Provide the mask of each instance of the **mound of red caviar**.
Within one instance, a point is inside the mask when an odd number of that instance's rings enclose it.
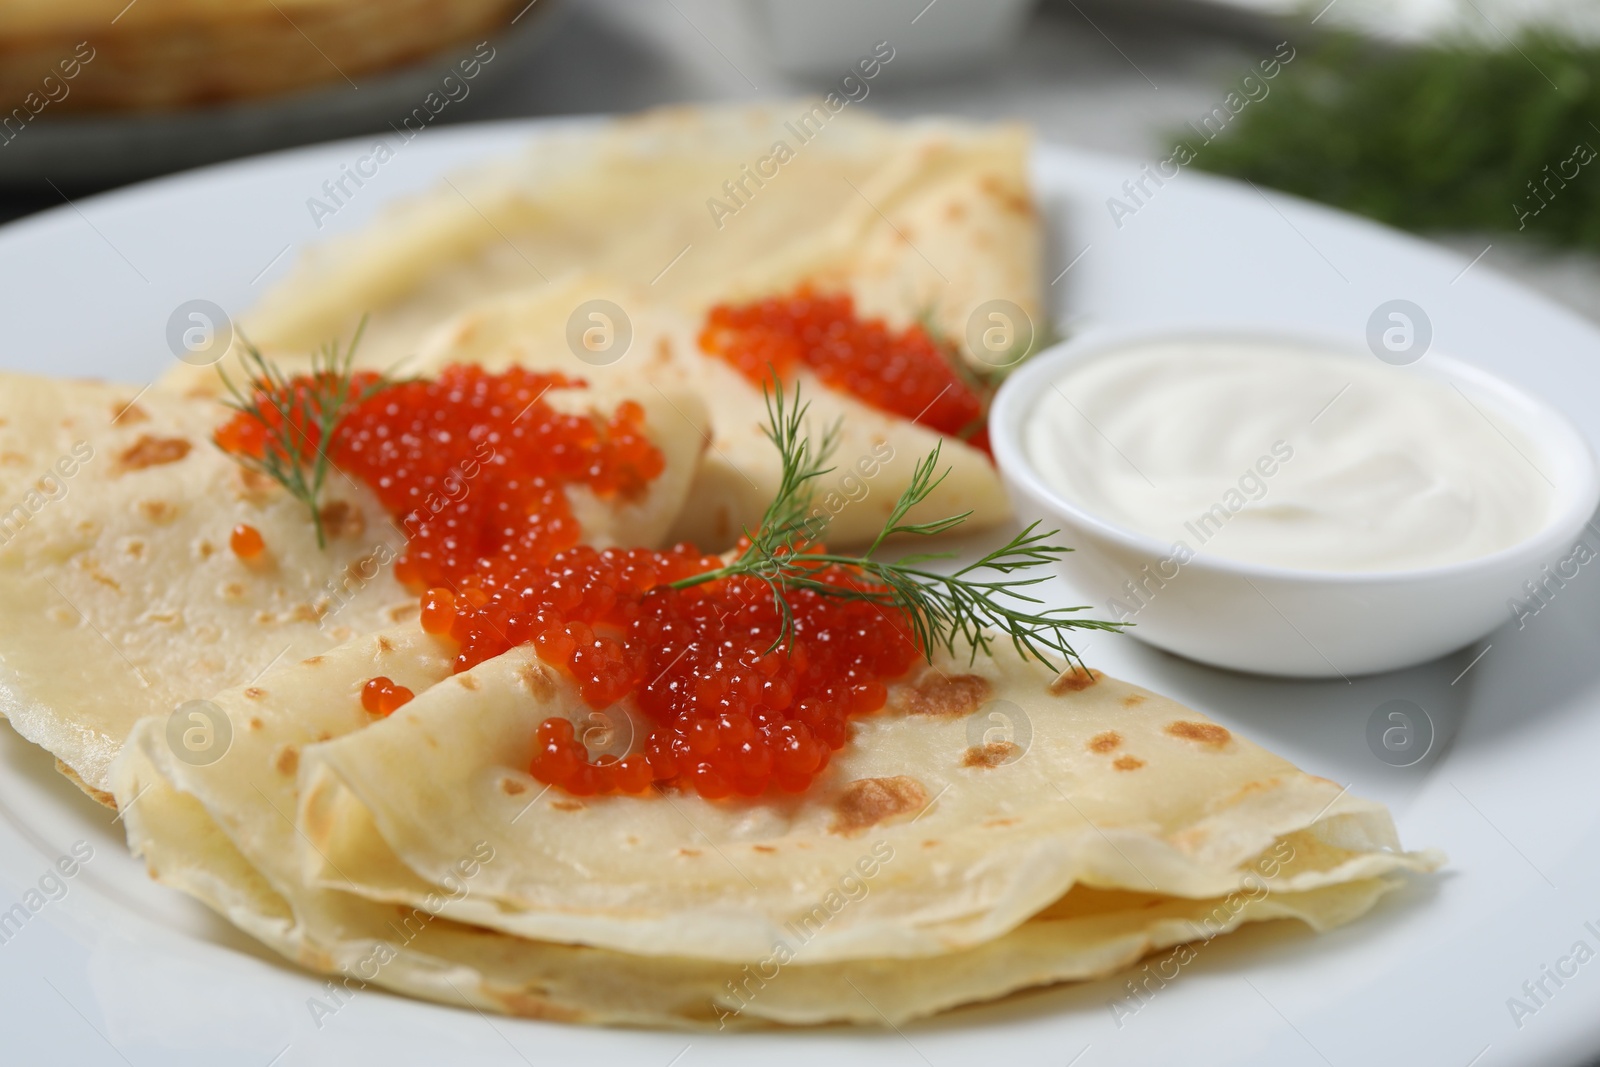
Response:
[[[411,539],[396,564],[396,577],[422,591],[419,620],[427,632],[455,639],[457,673],[528,642],[551,667],[568,672],[586,703],[600,709],[631,699],[651,727],[631,755],[592,759],[568,720],[553,717],[540,725],[532,775],[577,795],[644,792],[654,782],[679,782],[708,798],[804,790],[850,737],[849,718],[881,709],[887,698],[885,682],[905,672],[919,654],[902,611],[867,601],[838,599],[805,589],[788,591],[793,639],[774,651],[784,622],[767,586],[750,578],[720,578],[677,589],[671,583],[719,569],[724,561],[683,544],[667,551],[584,547],[564,489],[581,485],[606,498],[635,495],[663,470],[663,457],[643,433],[643,412],[630,402],[603,416],[561,414],[542,401],[546,390],[581,386],[559,376],[451,367],[436,380],[401,383],[353,406],[326,447],[339,468],[368,482]],[[276,426],[243,413],[217,433],[219,445],[259,457],[274,445]],[[388,715],[413,695],[385,678],[375,678],[363,689],[362,704],[373,714]],[[863,585],[859,573],[821,565],[810,574],[817,581]],[[297,409],[287,396],[256,406],[270,417]],[[366,383],[357,375],[350,396],[358,399]]]
[[[798,366],[810,367],[829,388],[851,393],[874,407],[921,424],[946,435],[970,438],[977,446],[987,448],[987,436],[980,426],[985,412],[983,400],[961,377],[929,333],[919,324],[895,333],[880,319],[859,318],[850,295],[821,295],[803,288],[795,294],[742,305],[720,305],[712,309],[700,337],[701,349],[730,363],[753,383],[764,383],[774,369],[786,378]]]
[[[579,541],[580,530],[564,490],[582,485],[604,499],[638,496],[664,468],[664,457],[645,434],[643,410],[633,401],[622,402],[608,418],[558,412],[543,399],[549,391],[584,388],[583,381],[515,368],[496,375],[474,366],[451,366],[434,379],[399,383],[351,407],[328,444],[321,441],[314,420],[306,418],[306,398],[315,383],[297,378],[289,396],[258,395],[258,407],[267,420],[242,411],[219,430],[215,440],[226,451],[262,458],[286,418],[307,455],[324,448],[337,468],[366,482],[408,535],[408,548],[396,563],[396,577],[413,586],[453,585],[492,566],[511,567],[542,562]],[[351,377],[348,396],[358,398],[378,377],[361,372]]]
[[[680,780],[706,797],[758,796],[772,786],[788,792],[802,792],[849,737],[849,717],[880,710],[888,696],[884,682],[904,673],[919,655],[900,612],[863,601],[837,599],[808,590],[791,590],[787,598],[795,621],[792,644],[772,651],[783,624],[768,587],[753,579],[718,579],[678,590],[667,584],[721,567],[722,561],[682,545],[669,551],[603,550],[578,545],[542,566],[497,576],[494,589],[471,588],[464,597],[436,588],[424,595],[423,628],[459,641],[458,671],[531,640],[545,663],[569,671],[586,703],[601,709],[631,696],[652,726],[641,755],[592,763],[566,720],[548,720],[540,732],[532,774],[576,794],[637,791],[650,780]],[[860,583],[858,577],[837,567],[814,572],[821,581]]]

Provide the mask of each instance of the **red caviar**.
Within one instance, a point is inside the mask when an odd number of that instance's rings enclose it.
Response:
[[[380,676],[368,681],[363,687],[361,698],[363,708],[370,713],[386,717],[415,698],[414,693],[408,688],[396,684],[386,677]]]
[[[793,646],[769,651],[781,632],[781,617],[766,585],[752,579],[721,579],[678,590],[667,584],[720,567],[723,562],[684,545],[663,552],[575,547],[559,554],[547,564],[504,575],[482,604],[435,604],[430,630],[452,612],[448,633],[459,642],[458,671],[531,641],[545,662],[568,671],[587,704],[600,709],[630,697],[652,726],[641,755],[654,781],[679,780],[709,798],[759,795],[769,788],[802,792],[850,737],[849,717],[878,711],[888,698],[884,681],[902,675],[919,655],[908,622],[898,610],[797,589],[787,595],[795,621]],[[642,774],[636,757],[591,763],[568,721],[551,719],[541,729],[532,774],[577,794],[636,791]],[[815,573],[820,581],[861,583],[858,577],[836,568]]]
[[[364,480],[404,528],[410,543],[396,564],[396,576],[407,584],[450,587],[481,571],[489,560],[511,565],[543,561],[578,542],[580,529],[564,490],[581,485],[603,499],[638,496],[664,468],[664,457],[644,433],[644,413],[637,403],[625,401],[607,418],[558,412],[543,399],[548,391],[585,388],[582,381],[515,368],[496,375],[474,366],[450,366],[435,379],[399,383],[352,407],[327,446],[300,417],[301,407],[286,397],[264,397],[259,407],[278,428],[287,409],[306,450],[325,448],[338,469]],[[274,445],[265,423],[242,411],[218,431],[215,439],[224,450],[259,458]],[[376,381],[376,375],[358,372],[351,380],[352,397]],[[290,387],[303,396],[307,384],[297,379]]]
[[[397,384],[354,408],[337,431],[329,453],[341,469],[367,481],[410,536],[396,576],[419,590],[422,628],[457,641],[457,673],[528,642],[548,665],[568,673],[586,703],[600,709],[631,698],[651,729],[630,755],[592,759],[568,720],[552,717],[539,726],[531,773],[576,795],[643,792],[654,782],[678,782],[709,798],[804,790],[850,737],[849,717],[878,711],[888,698],[884,682],[905,672],[919,655],[903,612],[872,603],[792,589],[793,643],[771,652],[783,620],[768,588],[754,579],[719,579],[677,590],[670,583],[720,568],[724,561],[683,544],[666,551],[585,547],[564,490],[579,485],[610,498],[636,494],[664,468],[661,454],[643,433],[643,412],[632,402],[599,416],[562,414],[542,401],[545,389],[580,387],[559,376],[451,367],[433,381]],[[412,696],[386,678],[375,678],[363,690],[363,707],[387,715]],[[217,433],[223,447],[273,447],[239,417]],[[837,568],[817,569],[816,580],[862,585],[860,575]]]
[[[920,324],[896,333],[881,319],[858,318],[850,295],[822,295],[803,288],[794,294],[741,305],[720,305],[712,309],[699,341],[703,351],[728,361],[748,379],[759,384],[767,380],[772,368],[786,377],[800,364],[812,369],[828,387],[853,394],[873,407],[918,422],[949,436],[971,436],[976,445],[987,448],[987,436],[980,430],[985,411],[983,399],[961,378],[948,356]]]
[[[244,560],[249,560],[260,556],[265,551],[265,543],[259,530],[249,524],[239,524],[234,527],[230,536],[230,547],[236,556]]]

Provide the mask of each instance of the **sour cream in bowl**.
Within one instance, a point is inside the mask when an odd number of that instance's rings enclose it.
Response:
[[[1600,468],[1585,439],[1555,410],[1486,372],[1436,353],[1409,367],[1381,362],[1365,348],[1323,338],[1242,331],[1090,335],[1036,356],[1010,377],[997,398],[989,421],[996,460],[1022,514],[1063,528],[1068,576],[1105,617],[1134,623],[1129,633],[1153,645],[1208,663],[1253,672],[1300,677],[1351,676],[1415,664],[1463,647],[1517,616],[1517,607],[1559,567],[1573,568],[1577,538],[1600,502]]]

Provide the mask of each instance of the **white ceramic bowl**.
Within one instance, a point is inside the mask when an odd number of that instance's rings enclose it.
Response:
[[[1527,583],[1576,581],[1573,548],[1600,501],[1600,466],[1590,445],[1564,416],[1528,394],[1473,366],[1433,352],[1402,372],[1428,375],[1454,383],[1477,404],[1520,429],[1541,452],[1542,467],[1556,487],[1551,515],[1542,529],[1517,545],[1475,559],[1429,568],[1379,572],[1295,570],[1199,554],[1164,581],[1160,564],[1172,556],[1173,545],[1092,514],[1053,489],[1033,468],[1022,439],[1035,402],[1072,366],[1145,342],[1190,339],[1278,341],[1366,361],[1376,358],[1358,342],[1277,331],[1208,328],[1184,331],[1097,331],[1041,353],[1011,375],[996,398],[989,423],[995,458],[1021,516],[1062,527],[1063,542],[1075,548],[1063,564],[1072,583],[1113,619],[1113,599],[1129,604],[1125,582],[1142,580],[1151,592],[1132,619],[1130,634],[1152,645],[1208,664],[1255,673],[1299,677],[1345,677],[1405,667],[1449,653],[1516,619],[1515,603],[1529,603]]]

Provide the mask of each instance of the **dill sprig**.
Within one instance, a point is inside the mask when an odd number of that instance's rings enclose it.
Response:
[[[818,538],[826,521],[811,517],[814,482],[834,469],[826,463],[837,441],[837,423],[814,446],[803,427],[810,405],[802,402],[798,385],[790,402],[780,381],[766,392],[769,421],[766,434],[780,453],[783,468],[779,489],[756,530],[744,530],[748,546],[728,565],[671,583],[677,589],[724,579],[750,578],[765,584],[781,617],[781,629],[772,650],[792,642],[795,618],[787,596],[793,590],[808,590],[824,596],[871,603],[904,613],[916,644],[930,662],[940,647],[954,656],[959,644],[968,647],[970,663],[980,654],[993,655],[995,640],[1008,637],[1020,655],[1057,669],[1050,653],[1061,655],[1069,668],[1083,663],[1064,635],[1068,629],[1118,631],[1127,624],[1071,617],[1085,607],[1049,608],[1026,590],[1050,579],[1035,569],[1055,563],[1072,549],[1049,543],[1058,531],[1040,533],[1034,522],[1001,547],[948,575],[922,566],[953,553],[923,553],[886,563],[873,555],[894,536],[934,536],[955,529],[971,515],[971,511],[927,522],[907,522],[908,514],[931,495],[950,471],[938,472],[940,446],[918,461],[910,480],[872,544],[860,556],[828,552]],[[842,570],[845,582],[823,580]]]
[[[223,371],[218,372],[232,398],[225,405],[259,422],[268,434],[260,456],[229,452],[242,467],[273,479],[309,508],[319,547],[327,547],[319,501],[332,464],[327,451],[336,431],[353,409],[398,382],[383,372],[357,389],[355,381],[354,356],[368,321],[364,315],[348,344],[342,348],[336,338],[313,353],[309,374],[290,377],[241,335],[247,379],[246,389],[239,386]]]

